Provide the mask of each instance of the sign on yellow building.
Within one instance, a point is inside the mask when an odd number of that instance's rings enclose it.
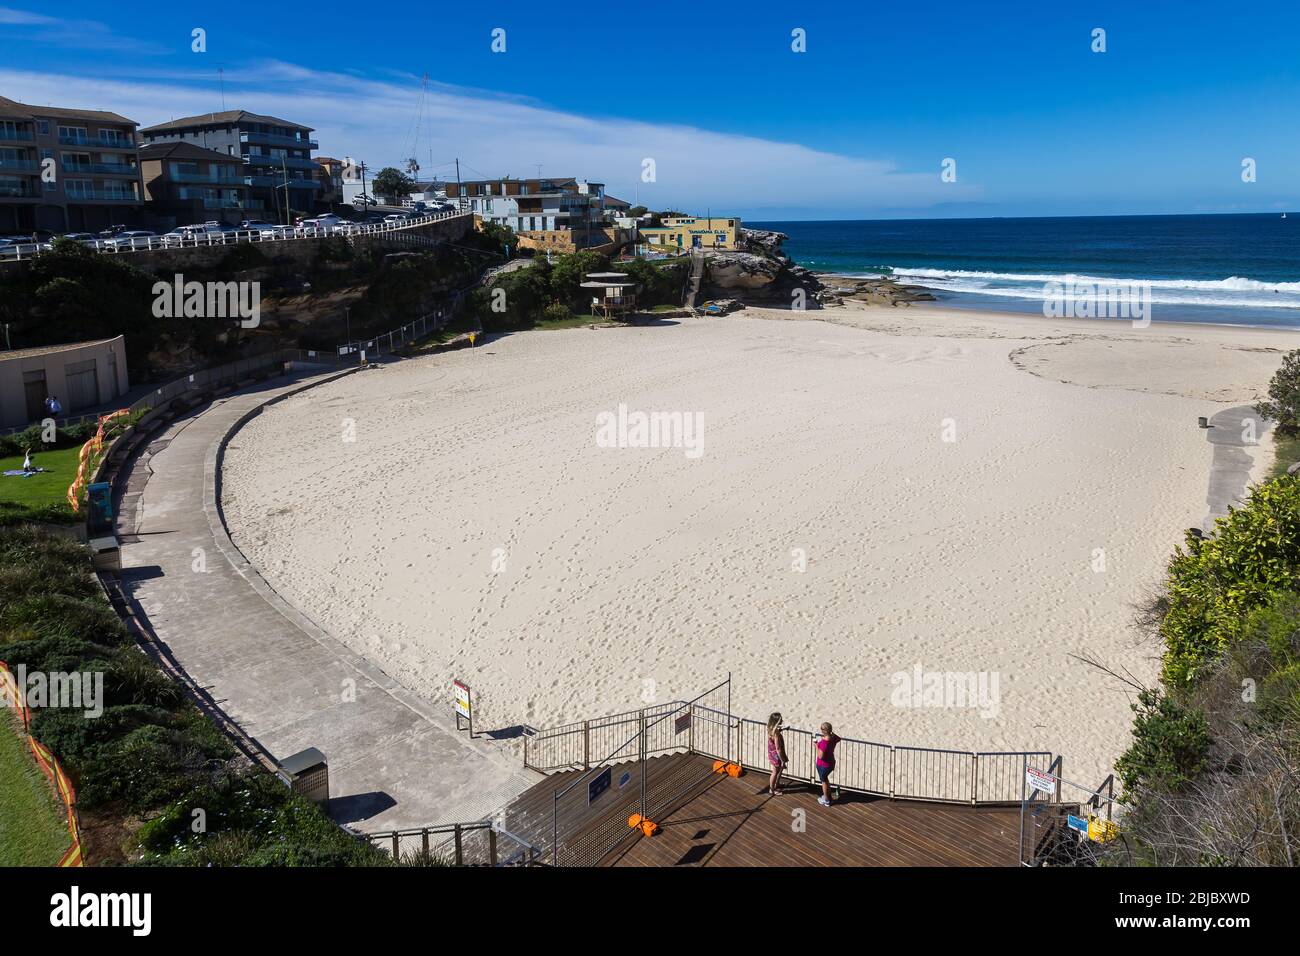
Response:
[[[730,250],[737,248],[738,232],[742,223],[736,218],[705,217],[671,217],[663,219],[659,227],[641,227],[639,231],[644,240],[653,248],[684,250],[695,248]]]

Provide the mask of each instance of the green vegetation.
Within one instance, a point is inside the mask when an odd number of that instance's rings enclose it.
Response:
[[[0,867],[29,866],[55,866],[71,843],[65,812],[47,780],[37,765],[26,743],[22,727],[14,713],[0,710],[0,822]]]
[[[415,191],[415,184],[413,180],[394,167],[384,167],[375,177],[372,182],[372,194],[378,197],[403,198],[408,196]]]
[[[42,452],[39,447],[32,452],[32,463],[47,471],[27,477],[0,477],[0,525],[8,525],[20,520],[72,523],[79,519],[66,502],[66,491],[76,476],[80,447],[76,446]],[[0,471],[20,470],[25,459],[22,455],[0,458]]]
[[[1270,478],[1285,474],[1288,467],[1292,464],[1300,460],[1300,430],[1288,430],[1278,426],[1274,431],[1274,459],[1270,474]]]
[[[1212,535],[1200,540],[1189,532],[1183,548],[1176,549],[1169,566],[1166,588],[1167,607],[1159,628],[1165,647],[1163,678],[1167,684],[1178,686],[1192,683],[1206,666],[1216,661],[1235,638],[1246,615],[1295,584],[1300,574],[1300,480],[1283,477],[1254,488],[1244,505],[1217,521]]]
[[[143,820],[134,845],[120,848],[124,859],[166,864],[335,865],[384,864],[387,857],[335,827],[319,809],[295,796],[261,768],[248,768],[228,741],[140,651],[91,578],[87,551],[77,543],[28,527],[0,529],[0,659],[39,672],[77,672],[103,675],[102,715],[88,718],[83,710],[56,708],[35,711],[31,732],[57,755],[77,788],[80,809],[122,822]]]
[[[585,250],[548,259],[538,258],[528,267],[496,275],[489,287],[475,290],[470,297],[469,309],[488,331],[504,331],[534,328],[567,328],[590,324],[590,290],[580,288],[587,273],[611,270],[608,258],[601,254]],[[653,311],[658,305],[676,309],[681,294],[681,271],[676,265],[664,266],[638,259],[615,264],[613,271],[626,272],[638,286],[638,311]]]
[[[1300,428],[1300,350],[1295,350],[1285,355],[1281,367],[1274,375],[1270,383],[1268,400],[1258,403],[1255,407],[1259,414],[1276,422],[1278,426],[1293,431]]]
[[[11,324],[11,340],[17,348],[108,338],[124,334],[131,343],[158,343],[166,335],[178,341],[196,341],[201,332],[199,320],[157,318],[152,310],[154,276],[131,264],[128,257],[101,254],[74,241],[56,239],[50,252],[35,259],[26,273],[6,281],[6,294],[0,297],[0,321]],[[148,380],[151,370],[144,350],[136,346],[127,351],[129,373],[133,379]]]
[[[1116,764],[1128,806],[1120,838],[1108,851],[1113,862],[1164,865],[1295,865],[1300,823],[1300,615],[1300,478],[1282,474],[1251,490],[1244,504],[1219,520],[1205,539],[1189,534],[1169,563],[1165,586],[1143,615],[1164,644],[1161,687],[1138,689],[1132,745]],[[1287,356],[1260,410],[1284,423],[1295,418],[1300,351]]]

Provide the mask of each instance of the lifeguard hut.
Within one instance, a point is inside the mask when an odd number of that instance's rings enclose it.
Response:
[[[591,313],[594,317],[599,315],[609,319],[630,314],[636,309],[636,283],[628,281],[628,274],[615,272],[587,273],[581,287],[593,291],[591,302]]]

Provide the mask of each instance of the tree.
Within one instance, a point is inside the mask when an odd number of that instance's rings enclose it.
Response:
[[[1276,422],[1283,429],[1290,431],[1300,430],[1300,350],[1295,350],[1288,353],[1284,358],[1281,366],[1271,379],[1268,392],[1269,400],[1258,403],[1255,408],[1259,414]]]
[[[414,181],[397,169],[392,167],[384,167],[377,175],[373,181],[372,186],[374,193],[382,196],[394,198],[403,198],[409,196],[416,189]]]
[[[554,299],[581,310],[585,303],[580,285],[587,273],[601,271],[608,265],[607,257],[587,249],[558,257],[553,266],[550,279],[551,293]]]

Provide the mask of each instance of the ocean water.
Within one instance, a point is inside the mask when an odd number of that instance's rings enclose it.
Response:
[[[856,276],[891,275],[900,281],[927,287],[947,306],[1042,313],[1049,283],[1094,284],[1100,293],[1136,282],[1150,282],[1151,316],[1153,320],[1300,328],[1300,212],[1283,219],[1280,214],[793,222],[746,222],[747,226],[784,232],[790,237],[784,249],[796,262],[814,270]]]

